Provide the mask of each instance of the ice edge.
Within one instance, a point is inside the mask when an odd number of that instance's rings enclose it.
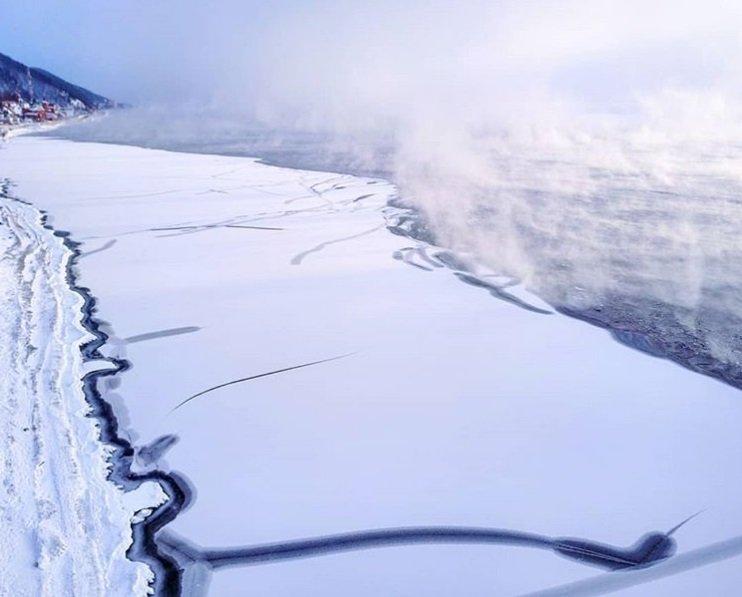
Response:
[[[0,182],[0,197],[30,206],[39,212],[41,225],[60,239],[69,252],[66,267],[66,281],[70,289],[83,298],[80,323],[94,338],[80,346],[84,361],[105,361],[111,364],[111,368],[94,370],[84,375],[81,380],[85,398],[91,409],[87,416],[97,419],[101,442],[109,447],[108,461],[111,467],[108,480],[130,492],[146,482],[156,482],[168,498],[141,521],[132,521],[132,544],[125,554],[130,560],[147,564],[154,576],[151,587],[157,596],[182,595],[182,570],[175,560],[160,549],[155,539],[157,532],[171,521],[190,503],[193,492],[187,480],[177,472],[171,471],[167,473],[157,469],[143,473],[135,473],[130,469],[135,450],[131,443],[119,435],[119,425],[111,405],[103,399],[97,384],[99,379],[119,375],[131,367],[129,360],[104,356],[99,350],[109,339],[95,317],[96,301],[89,288],[78,285],[76,269],[78,260],[82,255],[79,242],[72,240],[70,232],[53,227],[49,222],[49,212],[11,194],[12,181],[5,179]]]

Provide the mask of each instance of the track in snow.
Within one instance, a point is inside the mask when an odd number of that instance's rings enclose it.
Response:
[[[83,355],[83,347],[96,339],[83,325],[85,298],[69,285],[68,270],[73,254],[62,237],[44,225],[44,215],[32,206],[7,197],[7,183],[0,195],[0,521],[0,595],[36,596],[146,594],[153,572],[144,564],[130,561],[125,554],[132,542],[132,518],[136,510],[157,506],[161,493],[156,485],[128,494],[108,480],[111,449],[100,441],[101,431],[86,399],[82,379],[91,369]]]

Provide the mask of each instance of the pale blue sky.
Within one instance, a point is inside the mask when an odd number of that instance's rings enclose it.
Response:
[[[36,0],[32,3],[6,0],[0,12],[0,51],[30,65],[45,68],[72,81],[117,98],[135,101],[159,96],[165,90],[176,89],[184,93],[202,77],[205,82],[222,73],[225,62],[239,52],[240,65],[268,17],[274,19],[283,11],[291,10],[292,2],[272,2],[256,0],[206,2],[190,0],[120,0],[116,2],[102,2],[98,0]]]
[[[97,0],[36,0],[32,5],[16,0],[4,0],[0,20],[0,51],[31,65],[38,66],[118,100],[136,102],[202,99],[214,91],[233,102],[249,102],[258,95],[264,106],[330,106],[336,114],[352,104],[358,112],[347,117],[352,120],[382,106],[379,117],[388,117],[437,97],[444,107],[460,105],[462,110],[483,109],[501,101],[519,104],[525,89],[530,95],[566,93],[588,102],[603,102],[663,86],[737,85],[742,7],[738,2],[720,3],[712,9],[701,0],[657,0],[649,4],[640,0],[552,1],[478,0],[375,0],[209,0],[120,0],[114,3]]]

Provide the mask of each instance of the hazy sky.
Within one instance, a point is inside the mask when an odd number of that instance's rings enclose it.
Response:
[[[259,103],[264,110],[321,111],[322,117],[356,119],[372,112],[378,118],[394,118],[413,109],[450,109],[481,114],[493,108],[522,105],[525,98],[563,96],[582,103],[619,103],[634,94],[664,86],[706,87],[737,84],[742,14],[741,2],[602,0],[466,1],[312,0],[120,0],[112,3],[95,0],[36,0],[33,5],[15,0],[1,0],[0,51],[122,101],[138,102],[228,97],[232,103]]]
[[[274,19],[283,11],[290,10],[291,2],[274,2],[255,0],[206,2],[189,0],[122,0],[115,2],[102,2],[98,0],[37,0],[32,3],[2,0],[2,17],[0,21],[0,51],[30,65],[42,67],[96,91],[129,101],[138,101],[188,93],[199,81],[212,84],[220,77],[227,76],[230,67],[242,68],[247,65],[260,31],[268,19]]]

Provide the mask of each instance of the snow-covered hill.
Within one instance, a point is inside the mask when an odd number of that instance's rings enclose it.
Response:
[[[0,103],[7,120],[14,114],[23,115],[23,110],[38,112],[34,107],[44,104],[55,106],[55,111],[89,111],[114,107],[116,103],[109,99],[66,81],[44,70],[27,66],[0,53]],[[35,118],[38,120],[46,118]]]

